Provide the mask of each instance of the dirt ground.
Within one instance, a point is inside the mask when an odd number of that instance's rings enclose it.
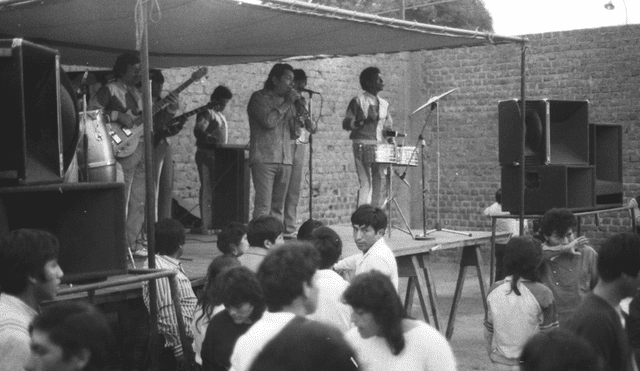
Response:
[[[476,269],[467,268],[465,281],[460,301],[456,313],[453,335],[450,342],[458,363],[458,371],[475,370],[492,370],[493,368],[487,354],[483,333],[484,328],[483,324],[484,314],[483,303],[480,292]],[[436,285],[439,315],[440,330],[444,335],[449,317],[458,273],[458,264],[454,257],[453,258],[437,259],[431,263],[432,272]],[[415,318],[424,319],[417,296],[414,300],[411,314]],[[406,289],[406,279],[400,279],[400,294],[403,299]],[[483,273],[488,274],[490,268],[486,262]],[[485,276],[485,284],[488,290],[489,279]]]

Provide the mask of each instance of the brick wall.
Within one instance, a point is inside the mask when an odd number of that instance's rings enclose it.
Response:
[[[404,144],[414,146],[423,127],[426,145],[424,157],[427,216],[425,225],[430,230],[436,222],[438,157],[436,136],[440,136],[440,221],[444,228],[472,230],[489,230],[490,222],[481,216],[482,209],[493,202],[493,194],[500,185],[500,170],[498,162],[498,100],[520,97],[520,46],[516,44],[385,55],[290,62],[294,67],[306,69],[310,88],[323,93],[322,107],[318,96],[314,98],[314,113],[322,112],[319,131],[314,140],[314,217],[330,224],[347,222],[355,204],[357,184],[348,135],[340,126],[349,99],[360,91],[358,77],[360,70],[372,64],[382,69],[386,88],[380,95],[389,101],[397,130],[410,133]],[[640,25],[530,35],[527,53],[527,99],[590,100],[590,123],[614,123],[623,125],[623,156],[625,201],[640,191],[640,166],[638,117],[640,96],[640,64],[636,61],[640,51]],[[272,63],[214,67],[206,80],[192,85],[182,95],[182,110],[187,111],[207,103],[209,95],[218,84],[228,85],[235,95],[225,111],[231,127],[230,143],[246,143],[249,139],[246,106],[250,93],[261,88]],[[174,138],[176,170],[175,194],[196,203],[199,186],[194,160],[195,142],[192,132],[194,122],[192,118],[181,134]],[[411,188],[394,179],[400,207],[414,228],[423,227],[420,166],[406,170]],[[603,215],[597,229],[592,218],[585,218],[583,232],[597,240],[609,233],[627,230],[630,222],[624,213]],[[452,88],[459,89],[441,102],[437,111],[424,110],[414,115],[409,114],[433,95],[439,94]],[[166,72],[168,90],[188,78],[193,69],[177,69]],[[299,221],[307,220],[309,188],[305,181],[299,206]]]

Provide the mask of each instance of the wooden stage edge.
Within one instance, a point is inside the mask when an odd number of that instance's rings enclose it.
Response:
[[[483,244],[489,247],[491,232],[483,231],[470,231],[472,237],[441,231],[434,232],[431,236],[436,238],[432,240],[414,240],[408,233],[393,229],[391,238],[385,237],[388,244],[392,249],[397,258],[435,251],[449,250],[474,244]],[[183,255],[181,259],[184,268],[195,289],[201,288],[204,284],[208,266],[212,259],[220,254],[215,244],[216,236],[200,235],[188,233]],[[92,298],[93,302],[98,305],[138,298],[142,295],[141,283],[135,283],[96,291]],[[343,241],[343,251],[342,258],[360,253],[354,242],[351,225],[342,224],[329,226],[336,231]],[[87,298],[88,294],[72,294],[70,295],[59,295],[56,301],[71,300],[81,300]],[[136,268],[142,268],[146,258],[135,258]],[[108,280],[117,280],[120,276],[109,277]],[[420,231],[414,230],[414,235],[420,234]],[[69,286],[62,284],[61,290]],[[128,267],[133,268],[130,263]]]

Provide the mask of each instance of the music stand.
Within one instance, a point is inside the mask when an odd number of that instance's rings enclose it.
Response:
[[[434,229],[427,231],[423,231],[424,235],[419,235],[414,238],[418,240],[431,239],[428,235],[437,231],[441,231],[468,236],[472,236],[471,233],[442,228],[440,222],[440,153],[439,106],[438,101],[458,89],[457,87],[439,95],[432,97],[423,105],[411,113],[412,115],[429,106],[431,110],[436,110],[436,166],[437,170],[436,213],[436,221]],[[423,217],[426,215],[424,197],[426,190],[423,185],[422,193],[423,195]],[[419,137],[420,139],[428,121],[426,119]],[[423,221],[423,229],[426,228],[426,221]],[[423,182],[424,180],[424,169],[423,171]],[[424,156],[422,160],[424,163]]]

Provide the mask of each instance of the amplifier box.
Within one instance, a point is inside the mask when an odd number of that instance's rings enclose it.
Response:
[[[537,166],[527,166],[525,170],[525,187],[524,214],[542,214],[552,208],[565,208],[575,211],[580,211],[593,209],[595,205],[595,166],[539,165]],[[503,166],[501,177],[502,199],[502,209],[513,214],[520,214],[520,166]]]

